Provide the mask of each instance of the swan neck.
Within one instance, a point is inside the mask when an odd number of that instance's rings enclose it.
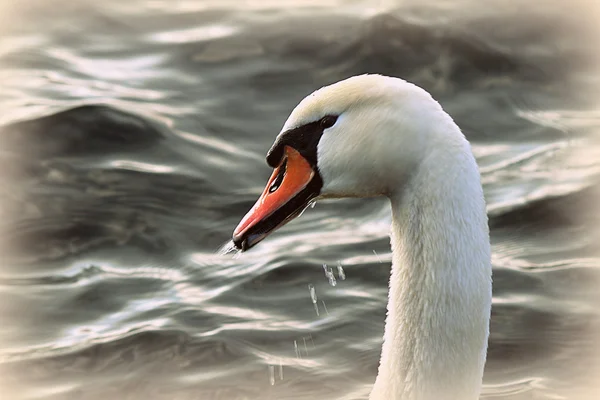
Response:
[[[479,397],[486,354],[491,300],[491,279],[490,246],[486,212],[478,169],[467,142],[463,140],[454,151],[446,149],[438,154],[433,153],[425,160],[407,185],[390,197],[393,217],[391,240],[393,256],[388,308],[379,374],[370,400],[473,400]]]

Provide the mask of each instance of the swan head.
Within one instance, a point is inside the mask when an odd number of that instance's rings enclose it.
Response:
[[[312,202],[324,198],[389,196],[403,186],[422,158],[430,141],[427,126],[432,125],[432,120],[444,115],[438,103],[424,90],[401,79],[376,75],[362,75],[353,77],[319,89],[302,100],[291,113],[267,155],[267,163],[275,169],[262,195],[233,232],[233,242],[238,249],[246,250],[258,243],[270,233],[299,215]]]

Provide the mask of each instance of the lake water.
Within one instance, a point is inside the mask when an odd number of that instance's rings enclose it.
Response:
[[[460,1],[351,2],[333,1],[86,1],[49,0],[10,2],[2,17],[0,52],[1,227],[0,312],[0,378],[11,399],[366,399],[376,376],[383,330],[390,263],[388,203],[380,199],[322,202],[239,258],[217,252],[262,190],[271,171],[263,158],[292,108],[311,91],[349,76],[369,72],[403,77],[427,89],[455,119],[470,140],[482,172],[493,243],[494,299],[483,399],[580,399],[588,392],[591,373],[600,363],[596,350],[600,313],[600,259],[597,203],[600,151],[591,139],[600,130],[599,80],[592,9],[584,2]],[[332,267],[337,285],[331,285],[322,264]],[[347,278],[339,279],[338,264]]]

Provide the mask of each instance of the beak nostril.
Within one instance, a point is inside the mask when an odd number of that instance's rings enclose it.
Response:
[[[280,186],[283,181],[283,179],[285,176],[286,169],[287,163],[287,158],[283,161],[282,165],[279,168],[278,175],[269,188],[269,193],[274,193]]]

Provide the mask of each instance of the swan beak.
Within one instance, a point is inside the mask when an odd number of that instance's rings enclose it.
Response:
[[[289,146],[285,146],[283,158],[272,174],[262,194],[254,205],[237,226],[233,234],[233,243],[238,249],[245,251],[255,245],[275,230],[299,215],[319,193],[322,185],[320,177],[307,160],[295,149]]]

